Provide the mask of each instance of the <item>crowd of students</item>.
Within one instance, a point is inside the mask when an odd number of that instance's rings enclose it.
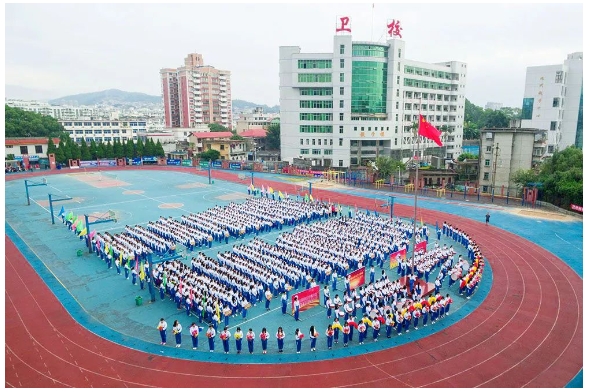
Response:
[[[466,233],[444,222],[442,233],[466,248],[468,256],[455,262],[455,252],[452,246],[435,244],[429,252],[417,252],[414,269],[410,260],[398,260],[398,274],[406,280],[390,280],[383,268],[391,253],[409,248],[413,227],[412,223],[357,212],[354,217],[343,217],[317,222],[311,221],[338,214],[333,206],[322,202],[306,203],[289,200],[276,201],[264,198],[253,198],[244,203],[212,208],[202,213],[182,217],[180,221],[163,217],[145,226],[126,227],[121,234],[97,233],[92,240],[97,253],[111,269],[114,262],[119,274],[123,268],[126,277],[139,278],[143,289],[146,278],[151,277],[163,300],[167,296],[189,315],[197,316],[199,324],[209,325],[207,332],[210,350],[214,350],[214,336],[221,338],[225,353],[231,336],[227,329],[230,317],[242,316],[246,320],[248,308],[264,301],[267,311],[272,299],[281,296],[282,312],[286,313],[289,291],[324,284],[323,294],[326,317],[331,320],[325,334],[328,349],[338,342],[341,333],[344,346],[353,341],[354,331],[358,331],[358,342],[363,345],[370,328],[375,341],[384,329],[386,337],[433,323],[448,313],[452,299],[439,293],[444,279],[448,277],[450,286],[459,281],[459,294],[469,298],[482,278],[484,262],[478,247]],[[296,226],[291,233],[281,233],[273,246],[257,237],[245,244],[235,245],[231,252],[218,253],[216,260],[199,251],[188,266],[178,259],[157,264],[151,272],[144,261],[150,253],[173,254],[178,243],[191,250],[231,236],[240,237],[250,233],[261,233],[284,225]],[[351,291],[346,275],[354,269],[370,267],[370,281],[365,285]],[[434,292],[425,298],[423,285],[416,285],[417,279],[428,280],[438,268]],[[199,326],[194,323],[189,330],[194,348],[198,346]],[[417,242],[429,237],[428,227],[422,226],[416,230]],[[182,328],[179,323],[172,328],[178,345],[181,344]],[[243,334],[239,327],[235,334],[236,351],[240,352]],[[248,350],[252,353],[255,334],[250,330],[246,335]],[[318,333],[313,326],[310,335],[311,350],[315,350]],[[303,334],[298,329],[293,336],[299,353]],[[281,328],[281,338],[277,338],[277,347],[282,353],[285,334]],[[158,325],[164,344],[167,326]],[[336,290],[339,277],[345,281],[341,292]],[[381,269],[381,278],[375,278],[375,265]]]

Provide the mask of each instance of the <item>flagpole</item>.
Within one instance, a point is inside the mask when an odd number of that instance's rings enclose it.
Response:
[[[418,179],[418,171],[420,159],[419,158],[419,143],[420,137],[419,133],[421,110],[421,104],[422,98],[420,98],[420,101],[418,127],[416,130],[417,144],[415,168],[414,191],[414,213],[413,236],[413,243],[412,266],[411,271],[414,275],[415,262],[416,252],[416,240],[417,234],[416,235],[417,212],[417,201]]]

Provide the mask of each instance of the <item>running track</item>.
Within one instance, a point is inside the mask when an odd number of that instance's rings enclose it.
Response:
[[[329,387],[563,387],[582,369],[582,279],[562,261],[542,248],[506,231],[453,215],[421,209],[424,221],[431,224],[447,220],[462,228],[476,240],[493,269],[493,283],[490,293],[481,305],[465,319],[438,333],[417,341],[376,353],[328,361],[273,365],[239,365],[197,362],[157,356],[134,350],[106,340],[85,329],[71,317],[7,236],[5,274],[6,278],[5,299],[6,326],[5,361],[5,386],[13,387]],[[356,204],[360,208],[374,209],[374,199],[341,195],[323,190],[314,190],[314,197]],[[214,178],[238,182],[235,173],[214,171]],[[294,185],[264,180],[276,189],[291,191]],[[406,217],[414,214],[411,207],[398,205],[395,213]],[[21,179],[31,174],[6,176],[6,180]],[[187,172],[186,167],[173,169]]]

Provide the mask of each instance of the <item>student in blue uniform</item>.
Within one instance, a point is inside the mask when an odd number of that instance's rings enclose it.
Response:
[[[243,332],[242,332],[240,327],[237,327],[234,335],[236,344],[236,350],[238,354],[241,353],[242,347]]]
[[[163,317],[161,318],[157,328],[159,330],[161,339],[161,344],[164,345],[166,344],[166,336],[167,324]]]

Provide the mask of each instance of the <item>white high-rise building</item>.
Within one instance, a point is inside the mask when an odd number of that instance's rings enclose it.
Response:
[[[503,104],[498,102],[487,102],[485,106],[485,109],[490,109],[495,111],[500,110],[503,106]]]
[[[558,148],[562,150],[571,145],[582,148],[583,121],[582,117],[583,103],[582,83],[583,77],[583,52],[577,52],[568,55],[563,64],[527,67],[525,87],[522,111],[522,127],[548,130],[548,154],[552,153]]]
[[[294,46],[280,46],[280,87],[281,159],[292,161],[293,157],[311,158],[320,166],[346,167],[360,165],[381,155],[402,159],[411,157],[415,148],[413,124],[417,124],[420,112],[430,122],[443,132],[443,151],[432,141],[421,138],[420,149],[426,148],[425,155],[442,155],[450,159],[458,156],[461,152],[463,129],[467,67],[465,63],[453,61],[432,64],[405,59],[405,40],[391,39],[385,43],[353,41],[351,35],[335,35],[332,51],[327,53],[301,53],[301,48]]]

